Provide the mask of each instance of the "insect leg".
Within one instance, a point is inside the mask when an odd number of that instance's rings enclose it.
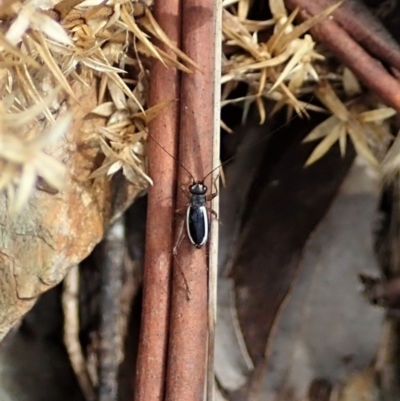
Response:
[[[209,195],[207,197],[207,201],[211,201],[213,199],[217,196],[218,196],[218,189],[216,183],[219,179],[220,177],[219,173],[214,180],[213,179],[212,186],[215,192],[213,192]]]
[[[177,239],[173,249],[173,255],[177,255],[179,246],[182,242],[184,235],[184,226],[185,222],[183,219],[179,228]]]
[[[175,262],[177,267],[179,271],[182,276],[182,277],[186,291],[186,297],[189,302],[192,299],[191,294],[188,283],[186,279],[185,275],[179,263],[178,262],[176,255],[174,255]]]
[[[185,221],[183,219],[182,222],[179,228],[177,241],[176,242],[173,248],[173,254],[175,261],[176,264],[181,274],[186,288],[187,300],[190,301],[191,299],[190,289],[183,271],[178,261],[176,256],[178,252],[178,249],[185,235],[184,230]]]

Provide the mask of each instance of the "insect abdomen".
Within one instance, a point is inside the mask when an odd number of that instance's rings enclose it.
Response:
[[[208,237],[208,217],[207,210],[206,206],[189,206],[187,210],[187,231],[189,238],[190,242],[198,248],[202,247],[207,241]]]

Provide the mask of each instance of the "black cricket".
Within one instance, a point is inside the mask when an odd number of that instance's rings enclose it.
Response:
[[[188,173],[192,180],[192,184],[190,184],[188,188],[182,187],[183,191],[189,200],[186,212],[186,232],[190,242],[198,249],[199,249],[207,243],[209,232],[209,215],[211,214],[216,215],[216,213],[206,204],[218,195],[217,189],[214,193],[207,195],[208,188],[204,183],[205,179],[211,175],[215,170],[220,168],[221,164],[212,170],[201,180],[196,180],[189,170],[172,155],[153,137],[149,135],[150,138],[170,156],[177,161],[180,166]],[[215,186],[215,182],[213,182],[213,186]],[[178,239],[178,243],[180,243],[180,239]],[[177,247],[175,246],[174,253]]]
[[[218,193],[216,192],[208,196],[206,194],[208,189],[203,180],[203,181],[194,181],[189,187],[189,192],[185,194],[189,197],[189,203],[186,214],[186,229],[189,240],[195,247],[199,249],[207,243],[209,231],[209,216],[207,202],[212,200]]]
[[[195,247],[199,249],[207,242],[209,226],[208,215],[206,206],[207,198],[206,196],[207,188],[203,183],[199,182],[189,185],[189,204],[186,215],[186,227],[188,236],[190,241]]]
[[[221,164],[212,170],[200,181],[196,180],[189,170],[172,155],[153,137],[149,135],[149,137],[153,140],[169,155],[178,162],[181,167],[188,173],[192,180],[192,184],[190,184],[188,189],[182,188],[189,201],[186,213],[186,229],[187,235],[191,243],[198,249],[199,249],[207,243],[209,234],[210,220],[210,214],[216,215],[216,213],[206,204],[219,194],[217,191],[207,196],[208,187],[204,183],[205,179],[211,175],[216,170],[226,163],[233,159],[235,156],[230,157]],[[263,140],[269,137],[273,134],[292,121],[297,116],[295,115],[287,122],[277,129],[267,135]],[[313,98],[313,96],[310,101],[306,105],[303,110],[305,110]],[[250,144],[250,146],[254,145],[260,141],[256,141],[255,143]],[[212,185],[216,185],[214,181]]]

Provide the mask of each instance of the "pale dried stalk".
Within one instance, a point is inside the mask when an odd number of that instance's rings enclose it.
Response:
[[[64,341],[72,366],[81,389],[87,401],[95,401],[95,392],[87,367],[79,339],[79,299],[78,295],[79,291],[79,270],[78,266],[74,266],[68,273],[64,280],[64,290],[62,296],[62,305],[64,316]]]
[[[215,331],[217,311],[217,283],[218,273],[219,223],[217,219],[212,219],[211,224],[209,254],[209,274],[208,278],[209,282],[208,287],[209,291],[208,308],[208,322],[209,328],[208,339],[207,372],[207,401],[213,401],[215,397],[214,360],[215,354]],[[212,181],[218,186],[218,181],[219,172],[216,168],[220,163],[219,151],[220,147],[220,121],[221,99],[220,93],[221,83],[221,69],[222,61],[221,46],[217,45],[214,48],[214,103],[213,108],[214,112],[213,131],[212,129],[213,139],[213,169],[216,169],[212,175]],[[222,37],[222,4],[218,1],[214,3],[213,17],[214,23],[214,43],[217,44],[221,43]],[[219,205],[219,197],[217,196],[212,200],[211,207],[218,215]]]

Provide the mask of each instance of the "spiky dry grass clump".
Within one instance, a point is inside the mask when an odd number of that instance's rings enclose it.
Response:
[[[240,81],[248,84],[248,94],[243,100],[247,103],[256,102],[262,123],[267,116],[264,107],[263,98],[267,98],[277,101],[275,109],[281,108],[284,104],[288,104],[301,114],[306,104],[297,99],[302,95],[313,91],[319,78],[315,65],[317,61],[325,60],[323,56],[314,50],[316,44],[309,34],[304,35],[310,28],[331,14],[339,4],[331,7],[323,13],[297,26],[293,25],[297,10],[288,16],[283,0],[270,0],[270,7],[272,18],[266,21],[253,21],[247,19],[248,2],[239,0],[237,7],[228,6],[224,11],[223,18],[223,28],[225,52],[226,56],[223,65],[222,83],[224,84],[223,99],[227,99],[230,94]],[[225,105],[233,100],[226,100]]]
[[[0,175],[0,191],[7,191],[10,206],[14,210],[20,210],[36,186],[36,178],[40,177],[57,190],[63,185],[66,171],[56,160],[43,152],[50,142],[63,136],[69,127],[66,123],[71,116],[57,122],[60,105],[66,98],[75,99],[73,84],[78,82],[89,87],[98,86],[98,106],[92,112],[107,119],[105,127],[97,127],[96,138],[106,158],[103,165],[92,177],[102,173],[111,175],[121,169],[128,180],[137,185],[145,188],[150,179],[145,172],[145,153],[146,125],[152,113],[145,114],[147,98],[149,59],[156,58],[169,67],[178,68],[187,72],[191,71],[181,63],[172,59],[153,44],[149,39],[156,37],[177,53],[178,57],[190,65],[191,61],[169,41],[152,16],[150,11],[143,3],[128,1],[104,2],[99,0],[80,2],[69,0],[53,3],[43,0],[6,2],[0,8],[0,103],[0,141],[1,145],[0,160],[2,168]],[[46,133],[41,133],[48,126]]]
[[[270,0],[269,5],[272,16],[270,20],[262,21],[247,20],[250,4],[249,0],[224,0],[225,7],[223,17],[223,41],[225,58],[223,64],[223,105],[235,102],[243,102],[243,120],[251,103],[256,103],[262,123],[267,117],[264,105],[264,98],[276,101],[272,114],[285,104],[289,106],[289,111],[294,110],[300,115],[309,110],[333,113],[331,117],[314,129],[304,141],[323,139],[308,160],[307,165],[315,162],[327,152],[335,142],[339,141],[341,152],[345,153],[347,136],[352,141],[357,152],[373,166],[379,168],[392,138],[388,128],[382,121],[394,115],[395,111],[382,105],[376,98],[362,90],[356,78],[343,66],[329,62],[329,55],[321,46],[317,51],[317,45],[307,31],[330,15],[342,3],[340,2],[318,15],[296,26],[295,20],[299,10],[293,11],[289,16],[282,0]],[[247,95],[239,99],[228,98],[239,83],[245,83],[247,87]],[[300,101],[301,95],[313,94],[328,110]]]
[[[92,112],[106,119],[105,126],[97,127],[95,134],[98,144],[105,156],[104,164],[90,176],[94,178],[104,174],[112,175],[121,169],[128,180],[144,188],[152,180],[146,175],[145,154],[146,126],[155,109],[145,113],[147,98],[149,61],[152,57],[160,60],[168,67],[177,68],[188,73],[195,69],[193,63],[169,41],[154,19],[148,7],[137,1],[109,1],[105,3],[100,0],[50,2],[43,0],[8,1],[0,7],[0,103],[0,165],[0,191],[6,191],[12,208],[19,211],[33,191],[39,176],[56,189],[60,189],[64,181],[61,164],[45,153],[46,145],[64,135],[68,128],[67,119],[57,125],[58,113],[65,98],[74,99],[73,82],[89,86],[98,85],[98,105]],[[225,0],[223,14],[223,44],[222,105],[235,102],[243,104],[244,119],[251,104],[256,103],[262,123],[268,117],[264,105],[265,98],[277,101],[273,112],[285,105],[300,114],[310,110],[327,111],[322,108],[300,100],[301,96],[313,93],[335,116],[311,133],[307,140],[324,138],[307,163],[315,162],[338,140],[344,152],[347,133],[358,152],[377,167],[382,157],[375,154],[375,144],[381,140],[387,145],[389,135],[385,126],[378,122],[392,115],[394,111],[385,108],[372,113],[368,110],[382,108],[370,95],[347,90],[342,67],[333,67],[325,62],[323,50],[316,51],[316,44],[307,31],[330,15],[340,3],[301,24],[295,25],[296,11],[289,15],[282,0],[270,0],[271,20],[257,21],[247,19],[251,3],[247,0]],[[153,44],[151,38],[157,38],[171,48],[182,62],[174,60]],[[239,99],[233,99],[231,94],[240,82],[247,85],[247,95]],[[365,124],[374,125],[374,129],[364,132]],[[319,87],[321,80],[326,83]]]

